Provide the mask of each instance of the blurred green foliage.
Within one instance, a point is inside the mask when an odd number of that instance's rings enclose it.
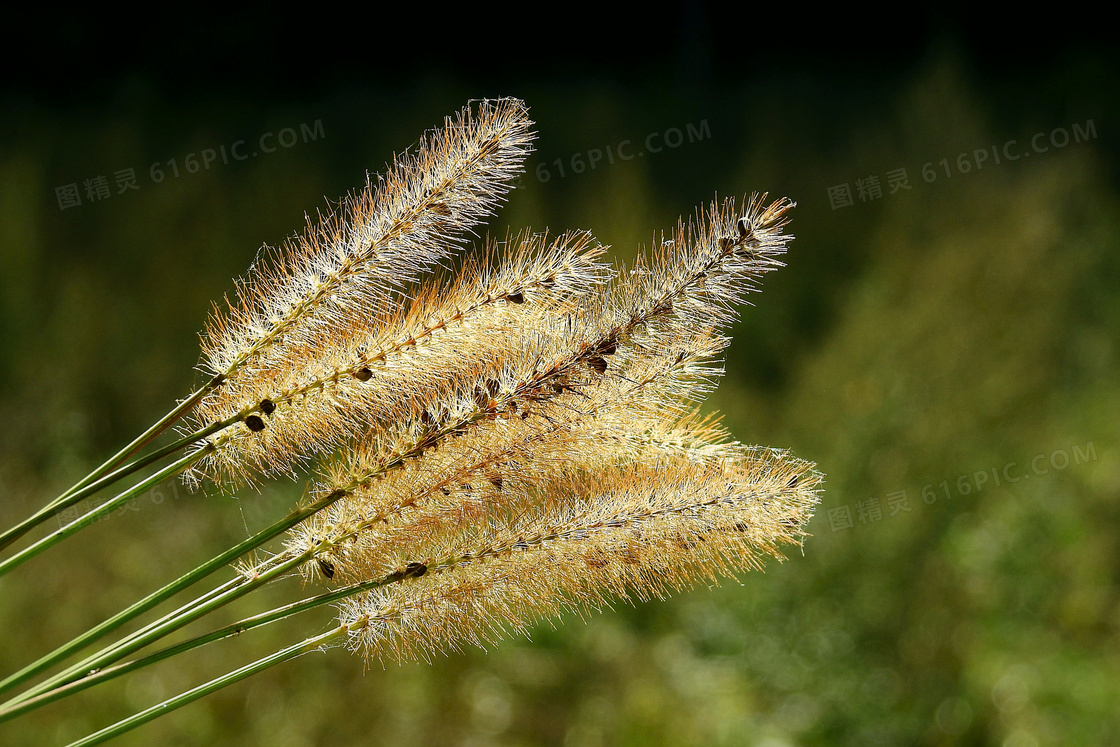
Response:
[[[1115,165],[1116,70],[1079,62],[1045,80],[979,81],[951,56],[935,56],[920,70],[875,84],[827,77],[752,81],[731,91],[633,90],[602,82],[498,92],[524,97],[539,125],[538,148],[521,187],[489,228],[588,228],[624,256],[713,196],[763,190],[797,199],[788,267],[768,277],[735,333],[722,386],[711,400],[740,440],[789,448],[827,473],[826,492],[803,552],[713,589],[538,628],[533,637],[422,664],[367,668],[341,651],[302,658],[164,718],[119,741],[123,744],[689,745],[1102,744],[1120,743],[1120,464],[1117,407],[1120,402],[1120,213]],[[196,332],[262,242],[278,243],[328,198],[336,198],[479,91],[437,80],[407,97],[352,90],[300,107],[164,101],[133,80],[103,110],[60,112],[8,101],[0,134],[0,523],[16,521],[158,416],[195,384]],[[299,486],[279,484],[254,494],[173,496],[105,522],[0,581],[0,670],[12,670],[282,513],[299,497]],[[0,727],[3,744],[46,744],[73,738],[327,625],[326,614],[259,631]],[[148,167],[204,149],[322,120],[324,138],[153,184]],[[1024,152],[1032,135],[1092,120],[1095,139],[946,177],[939,161],[1015,140]],[[630,139],[637,152],[648,135],[706,122],[711,137],[572,174],[570,156]],[[60,211],[54,188],[101,174],[110,177],[111,198]],[[826,190],[875,174],[884,196],[833,210]],[[297,593],[293,581],[221,616],[222,622]],[[118,195],[111,172],[135,167],[140,189]],[[911,189],[890,193],[885,173],[905,167]]]

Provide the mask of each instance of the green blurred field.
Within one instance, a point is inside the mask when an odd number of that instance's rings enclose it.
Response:
[[[1030,745],[1120,743],[1120,214],[1117,169],[1115,67],[1076,61],[1044,78],[978,81],[956,57],[934,55],[918,70],[875,84],[826,75],[751,83],[713,93],[680,89],[661,97],[607,83],[544,85],[503,92],[526,99],[540,133],[527,178],[489,228],[588,228],[623,257],[711,197],[764,191],[796,199],[788,267],[769,276],[736,330],[721,387],[711,399],[739,440],[791,449],[826,473],[826,492],[802,553],[714,589],[537,628],[534,636],[421,664],[371,668],[341,650],[307,656],[183,709],[119,740],[119,744],[308,745],[379,743],[409,745]],[[113,106],[64,112],[8,101],[0,131],[0,522],[7,526],[62,489],[190,391],[204,317],[266,242],[274,245],[416,138],[483,91],[435,82],[407,96],[366,91],[295,105],[165,101],[138,84],[125,84]],[[286,512],[301,486],[277,484],[258,494],[180,496],[115,517],[0,580],[0,672],[8,672]],[[328,625],[325,614],[262,630],[0,727],[6,746],[62,743]],[[186,154],[321,120],[323,138],[190,174],[182,166]],[[681,145],[573,173],[571,157],[630,140],[633,152],[674,139],[672,127],[686,135]],[[112,196],[60,211],[55,189],[106,174]],[[976,168],[976,149],[1024,154],[1038,131],[1049,150]],[[1091,121],[1093,137],[1057,148],[1049,133]],[[174,158],[184,173],[153,184],[148,167]],[[141,188],[118,195],[112,173],[132,167]],[[848,182],[854,205],[833,209],[828,189]],[[860,201],[856,181],[875,175],[883,196]],[[887,173],[903,167],[911,188],[889,193]],[[277,605],[299,592],[292,581],[265,593]],[[263,602],[221,616],[230,622]]]

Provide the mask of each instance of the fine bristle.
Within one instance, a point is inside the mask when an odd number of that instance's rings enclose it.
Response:
[[[373,426],[417,417],[432,392],[451,389],[458,382],[473,382],[477,372],[503,366],[503,361],[521,352],[517,337],[549,325],[556,314],[572,307],[608,277],[607,268],[595,260],[604,250],[586,232],[553,237],[525,232],[489,248],[484,256],[471,258],[453,281],[433,280],[419,287],[411,301],[390,315],[363,318],[319,336],[302,367],[279,367],[226,383],[222,395],[203,402],[198,411],[199,422],[213,422],[232,417],[240,421],[210,441],[212,448],[194,472],[218,480],[246,480],[256,472],[274,473],[288,471],[309,455],[327,452]],[[244,423],[254,414],[263,418],[258,429]]]
[[[325,347],[329,349],[357,327],[366,329],[397,316],[404,289],[449,256],[466,234],[491,214],[520,172],[531,147],[532,126],[523,103],[515,99],[499,99],[467,107],[419,143],[415,151],[398,157],[386,174],[370,178],[365,188],[342,202],[339,210],[276,250],[267,250],[237,285],[237,300],[214,312],[203,337],[202,369],[222,383],[206,395],[193,428],[203,427],[246,409],[245,390],[261,389],[266,380],[309,378],[308,365],[319,362]],[[241,466],[232,464],[222,477],[245,474]],[[201,474],[217,478],[222,470],[217,468]]]
[[[596,610],[622,599],[648,600],[741,571],[761,568],[766,555],[781,558],[780,544],[799,543],[812,508],[819,479],[808,464],[775,452],[760,459],[758,454],[698,465],[683,459],[665,459],[655,465],[634,464],[563,477],[540,487],[539,508],[505,522],[491,521],[442,544],[421,548],[401,559],[402,566],[425,570],[341,604],[341,621],[369,620],[352,641],[352,646],[366,656],[384,661],[422,659],[469,645],[485,646],[544,618],[570,611]]]
[[[315,457],[332,453],[308,489],[308,499],[329,504],[291,529],[283,552],[245,570],[247,578],[282,566],[334,585],[360,585],[363,594],[340,603],[354,649],[379,660],[422,659],[469,644],[486,645],[545,617],[600,608],[621,599],[648,599],[751,568],[801,540],[822,482],[813,465],[775,449],[743,446],[699,407],[720,376],[728,329],[765,274],[782,266],[790,201],[759,195],[714,201],[670,232],[626,269],[600,263],[604,249],[587,233],[516,233],[463,259],[454,275],[427,276],[500,201],[529,151],[531,124],[520,101],[505,99],[467,108],[343,204],[341,211],[287,244],[238,284],[238,301],[210,321],[203,362],[216,383],[200,400],[191,428],[214,427],[187,479],[237,484],[304,467]]]
[[[382,660],[421,658],[468,643],[483,644],[565,610],[594,608],[623,597],[648,598],[690,585],[695,580],[757,567],[783,543],[799,542],[817,496],[821,479],[809,464],[780,451],[734,443],[715,417],[701,415],[696,408],[721,373],[717,359],[730,340],[721,334],[758,278],[776,267],[790,237],[782,233],[788,200],[764,206],[764,197],[751,196],[740,210],[732,199],[711,205],[606,286],[590,285],[568,305],[554,305],[501,341],[501,354],[464,367],[440,385],[412,392],[412,414],[374,429],[326,467],[312,493],[341,495],[341,500],[291,530],[286,555],[305,557],[304,574],[341,585],[385,579],[385,587],[342,605],[342,622],[368,621],[354,640],[354,648]],[[463,340],[466,351],[484,341]]]

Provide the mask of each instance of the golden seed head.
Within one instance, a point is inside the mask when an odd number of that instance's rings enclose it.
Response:
[[[466,108],[321,222],[253,267],[228,309],[213,316],[205,338],[202,364],[213,378],[192,425],[231,424],[210,438],[189,479],[239,482],[260,474],[292,473],[314,456],[334,452],[308,493],[338,499],[291,530],[283,557],[304,560],[304,574],[339,585],[378,580],[384,585],[340,605],[353,648],[377,659],[414,659],[471,644],[483,645],[563,611],[596,609],[620,599],[648,599],[749,568],[801,541],[822,480],[811,465],[780,451],[734,443],[716,419],[696,410],[722,372],[719,361],[738,309],[765,273],[782,265],[789,200],[766,203],[766,194],[714,202],[662,239],[629,269],[613,270],[599,261],[604,249],[587,233],[511,235],[464,259],[454,276],[427,277],[500,202],[530,149],[531,125],[521,101],[504,99]]]
[[[223,383],[209,391],[190,426],[193,430],[239,415],[247,423],[263,400],[299,410],[307,395],[315,396],[334,388],[342,380],[366,375],[349,357],[337,376],[323,374],[340,342],[380,331],[388,323],[401,320],[399,309],[409,285],[448,257],[465,235],[492,213],[505,195],[531,149],[532,126],[523,103],[513,98],[470,105],[420,142],[414,151],[399,156],[385,175],[369,179],[365,188],[343,201],[339,209],[276,250],[267,249],[237,286],[237,300],[220,312],[216,307],[203,338],[202,367]],[[260,454],[238,458],[216,452],[191,472],[190,479],[241,479],[262,468],[286,471],[299,456],[281,457],[288,444],[285,437],[277,436],[283,445],[262,459]],[[249,431],[263,436],[274,429],[255,428],[252,420]]]
[[[351,646],[370,657],[382,660],[427,659],[432,653],[460,649],[464,644],[486,645],[514,632],[522,632],[538,620],[566,612],[596,610],[619,600],[661,598],[699,582],[712,583],[737,571],[761,568],[765,556],[781,557],[780,544],[801,542],[820,478],[809,465],[779,452],[755,453],[744,451],[737,457],[695,464],[683,459],[606,468],[562,477],[542,484],[536,508],[504,521],[496,520],[402,556],[423,559],[424,577],[403,578],[341,604],[342,622],[368,617],[371,623],[352,638]],[[798,487],[787,487],[792,476],[799,476]]]

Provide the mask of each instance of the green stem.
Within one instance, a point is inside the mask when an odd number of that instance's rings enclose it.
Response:
[[[93,669],[98,669],[113,663],[204,615],[264,584],[313,557],[316,550],[312,548],[272,566],[267,571],[203,604],[201,599],[191,603],[121,640],[1,705],[5,707],[80,678]],[[371,481],[374,476],[403,466],[408,459],[419,455],[443,438],[483,419],[487,411],[479,410],[440,430],[429,433],[409,449],[384,462],[377,470],[356,481],[355,485]],[[298,519],[285,521],[285,529],[348,494],[348,489],[336,489],[317,502],[293,514]],[[0,683],[0,692],[11,686],[7,680]],[[266,540],[253,543],[249,549],[254,549]]]
[[[0,549],[4,548],[35,527],[91,495],[129,475],[138,471],[204,438],[227,427],[239,419],[236,417],[217,422],[184,437],[146,456],[141,458],[75,490],[74,488],[10,529],[0,534]]]
[[[190,411],[213,389],[220,385],[223,377],[216,377],[204,386],[194,392],[151,426],[135,439],[66,491],[49,505],[54,505],[71,494],[98,479],[163,432]]]
[[[304,507],[292,512],[287,516],[184,575],[85,633],[0,682],[0,693],[7,691],[60,662],[85,646],[133,619],[286,531],[311,515],[335,502],[346,494],[342,491],[335,491]],[[47,690],[63,681],[65,675],[86,671],[73,667],[68,670],[4,704],[8,705]],[[171,614],[178,614],[213,596],[226,593],[237,585],[245,582],[244,578],[236,578]]]
[[[20,552],[0,562],[0,576],[72,535],[91,523],[107,515],[122,504],[134,498],[173,475],[177,475],[206,455],[207,449],[201,449],[175,462],[152,475],[71,523],[61,528]]]
[[[361,618],[353,623],[342,625],[330,631],[303,641],[176,696],[132,716],[73,743],[68,747],[83,747],[102,743],[169,712],[277,664],[287,661],[368,625],[368,620]]]
[[[186,414],[195,408],[202,399],[225,380],[225,376],[216,376],[205,385],[194,392],[133,441],[111,457],[60,497],[65,497],[70,493],[81,488],[100,477],[162,433]]]
[[[141,602],[0,682],[0,694],[58,663],[85,645],[202,578],[215,570],[219,561],[224,564],[261,545],[268,540],[348,494],[349,489],[337,489],[310,505],[293,513],[287,518],[205,565],[193,571]],[[81,678],[94,669],[109,665],[205,613],[260,585],[253,580],[222,593],[220,603],[200,604],[206,597],[200,598],[126,638],[0,705],[5,708]],[[355,481],[354,485],[365,484],[377,475],[403,466],[409,458],[418,456],[447,436],[483,419],[489,411],[479,410],[438,431],[428,433],[408,450],[386,461],[376,470]],[[272,578],[312,556],[315,551],[309,550],[268,574]],[[181,614],[189,611],[190,618],[180,618]],[[553,374],[547,371],[543,376],[547,378]]]
[[[93,671],[103,668],[155,642],[201,617],[237,599],[299,566],[315,554],[312,549],[272,566],[263,573],[236,585],[217,595],[206,595],[169,614],[74,665],[44,682],[30,689],[14,701],[36,695],[53,687],[70,683]]]
[[[42,706],[96,685],[216,641],[239,635],[245,632],[348,597],[402,579],[400,575],[391,575],[383,578],[357,583],[270,610],[164,649],[145,657],[107,668],[13,705],[0,711],[0,723],[4,722]]]

